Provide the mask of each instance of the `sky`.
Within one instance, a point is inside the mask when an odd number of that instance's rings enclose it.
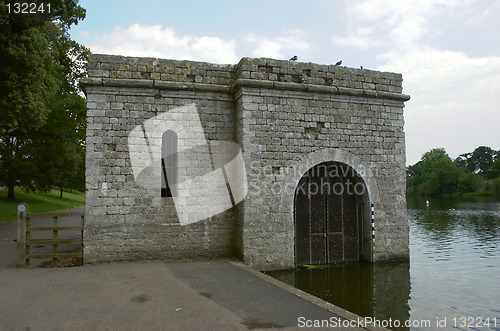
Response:
[[[497,101],[500,94],[500,0],[257,0],[247,1],[213,0],[209,1],[197,0],[108,0],[104,1],[80,0],[79,5],[87,9],[87,18],[71,29],[72,38],[88,47],[93,53],[151,57],[235,64],[243,57],[267,57],[287,60],[294,55],[299,56],[299,61],[329,64],[342,60],[344,66],[403,73],[403,92],[411,96],[405,107],[405,122],[407,165],[416,164],[424,153],[434,148],[445,148],[452,159],[463,153],[472,152],[477,146],[487,146],[500,151],[500,107]]]

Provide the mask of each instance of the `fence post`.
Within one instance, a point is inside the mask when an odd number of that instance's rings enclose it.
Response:
[[[83,266],[84,256],[84,231],[85,219],[85,215],[83,212],[81,215],[81,248],[82,264]]]
[[[22,202],[17,208],[17,267],[26,267],[26,218],[28,211],[28,204]]]
[[[58,252],[58,243],[57,245],[58,237],[58,229],[57,231],[58,225],[58,218],[59,217],[55,216],[53,218],[53,228],[54,226],[53,235],[53,248],[52,252],[53,254],[57,254]],[[58,258],[53,257],[53,266],[57,266],[57,264]]]

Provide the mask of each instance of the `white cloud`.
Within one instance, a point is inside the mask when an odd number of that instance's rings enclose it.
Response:
[[[378,46],[403,49],[414,48],[428,33],[438,33],[438,31],[430,29],[429,21],[437,17],[441,17],[453,10],[466,11],[475,0],[421,0],[417,1],[381,0],[346,1],[343,17],[347,28],[347,36],[333,36],[333,42],[340,46],[351,46],[363,48]]]
[[[111,33],[103,34],[94,38],[92,42],[87,45],[94,53],[112,54],[130,56],[167,58],[172,59],[184,59],[213,62],[218,63],[236,63],[239,59],[235,53],[235,49],[236,43],[232,40],[224,40],[217,37],[186,35],[182,36],[178,35],[174,29],[168,28],[164,28],[159,25],[148,25],[134,24],[126,28],[118,26]]]
[[[253,56],[260,57],[278,58],[282,57],[282,52],[281,54],[282,49],[281,45],[277,42],[272,40],[267,39],[263,39],[258,36],[250,34],[245,38],[248,43],[254,44],[252,54]]]
[[[411,1],[389,0],[366,0],[362,1],[345,1],[344,18],[347,32],[342,37],[333,36],[334,43],[342,47],[351,46],[373,54],[379,64],[378,70],[399,72],[403,74],[404,93],[410,94],[413,98],[405,105],[405,126],[407,149],[407,164],[413,164],[419,160],[422,154],[433,148],[444,147],[451,156],[455,157],[462,153],[469,152],[481,145],[486,145],[496,149],[500,148],[498,136],[498,124],[500,120],[497,104],[497,97],[500,93],[500,56],[488,56],[472,57],[462,52],[448,50],[441,44],[431,45],[430,40],[435,36],[453,38],[453,31],[447,30],[448,24],[456,24],[456,20],[466,18],[472,22],[477,22],[497,8],[489,6],[484,9],[484,4],[476,0],[425,0]]]
[[[405,115],[405,129],[407,137],[408,164],[413,164],[419,160],[421,155],[432,148],[444,147],[453,158],[462,153],[469,152],[481,145],[486,145],[496,149],[500,148],[498,136],[498,126],[500,122],[500,112],[498,112],[497,100],[500,93],[500,57],[493,57],[472,58],[462,53],[449,51],[439,51],[426,46],[418,51],[406,54],[388,53],[382,57],[388,62],[378,68],[380,70],[402,72],[404,80],[404,92],[410,94],[413,98],[406,104]]]
[[[112,54],[130,56],[167,58],[174,59],[184,59],[222,63],[237,63],[242,56],[267,57],[282,59],[287,59],[296,54],[302,55],[306,54],[310,47],[306,39],[308,33],[299,29],[291,29],[282,31],[276,36],[268,36],[252,34],[245,35],[238,44],[234,39],[227,40],[217,37],[190,35],[179,35],[174,29],[157,25],[148,25],[134,24],[127,27],[117,26],[112,32],[94,36],[87,45],[94,53]]]
[[[299,29],[283,30],[280,36],[275,37],[261,36],[263,35],[248,34],[245,38],[245,44],[244,48],[248,48],[251,49],[251,55],[255,57],[266,57],[280,59],[287,59],[292,56],[298,54],[306,54],[310,47],[310,46],[306,39],[307,37],[307,32]]]
[[[351,28],[349,34],[344,37],[336,35],[332,37],[333,42],[337,45],[342,47],[349,46],[353,46],[357,48],[365,49],[382,46],[382,41],[372,38],[373,29],[368,27],[363,27],[359,27]]]

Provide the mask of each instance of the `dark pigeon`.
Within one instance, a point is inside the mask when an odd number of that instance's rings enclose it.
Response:
[[[291,59],[290,57],[290,61],[297,61],[298,59],[298,58],[295,54]]]
[[[305,81],[305,80],[301,75],[298,79],[299,84],[300,83],[304,83]]]
[[[342,60],[339,61],[334,65],[338,66],[342,64]]]
[[[281,75],[278,75],[278,81],[281,82],[286,82],[285,78]]]
[[[333,78],[332,80],[331,78],[327,80],[326,85],[329,86],[333,86]]]

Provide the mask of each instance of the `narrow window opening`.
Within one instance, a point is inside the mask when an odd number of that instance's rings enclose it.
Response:
[[[177,171],[178,153],[178,140],[177,135],[173,130],[169,130],[164,132],[162,136],[161,159],[161,197],[172,197],[176,196]]]

